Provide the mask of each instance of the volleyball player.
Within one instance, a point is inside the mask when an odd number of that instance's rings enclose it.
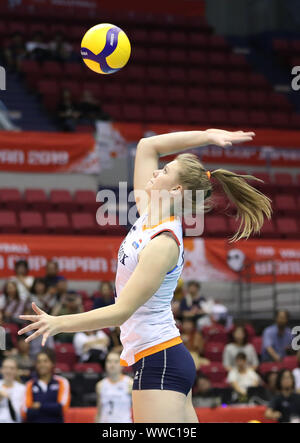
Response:
[[[196,371],[192,357],[182,342],[171,311],[171,299],[183,266],[183,245],[181,220],[175,210],[174,200],[181,198],[184,203],[185,190],[192,190],[192,204],[196,206],[195,190],[202,190],[206,199],[212,199],[214,195],[211,178],[220,183],[230,200],[236,205],[241,224],[233,239],[247,238],[254,232],[258,232],[264,221],[264,216],[271,218],[270,200],[252,186],[242,176],[223,169],[207,171],[195,155],[187,153],[179,155],[162,169],[158,169],[158,157],[200,146],[211,145],[226,147],[252,140],[255,134],[250,132],[209,129],[205,131],[190,131],[159,135],[140,140],[136,152],[134,176],[134,189],[139,217],[120,246],[116,279],[116,301],[113,305],[79,314],[57,317],[49,316],[33,304],[34,314],[20,317],[33,323],[19,331],[19,335],[35,329],[37,330],[25,340],[29,341],[43,334],[43,345],[49,336],[62,332],[73,332],[120,326],[123,349],[120,360],[122,365],[133,366],[135,373],[132,395],[134,422],[199,422],[191,401],[192,387],[195,381]],[[162,199],[155,205],[151,204],[154,190],[162,192]]]
[[[96,422],[101,423],[132,423],[131,408],[131,403],[132,385],[133,379],[127,375],[122,374],[122,369],[120,365],[120,354],[114,351],[110,351],[106,358],[105,365],[106,376],[96,384],[97,402],[97,411]]]

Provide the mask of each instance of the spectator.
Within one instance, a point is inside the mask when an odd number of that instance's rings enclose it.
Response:
[[[59,268],[58,263],[52,260],[48,260],[46,267],[46,273],[44,279],[45,283],[48,288],[51,287],[56,287],[56,285],[60,277],[58,274],[59,270]]]
[[[24,421],[31,423],[64,423],[64,415],[70,404],[70,389],[68,380],[60,376],[54,375],[55,361],[55,353],[51,350],[45,349],[37,355],[36,364],[36,377],[26,383],[26,396],[22,411]]]
[[[21,410],[22,404],[24,400],[25,394],[25,387],[20,383],[17,380],[18,369],[16,361],[12,358],[6,358],[3,362],[1,370],[2,378],[0,381],[0,423],[10,423],[21,422]]]
[[[58,32],[55,36],[54,40],[52,40],[49,44],[49,51],[50,49],[52,59],[53,59],[59,62],[63,62],[68,61],[71,59],[72,53],[72,45],[68,43],[65,39],[64,35],[60,32]]]
[[[184,296],[184,283],[182,278],[179,278],[177,284],[176,288],[175,288],[173,300],[176,301],[180,302],[183,300]]]
[[[3,313],[3,321],[7,323],[15,323],[19,324],[24,323],[19,319],[19,315],[25,314],[29,312],[30,306],[30,299],[29,297],[21,299],[18,288],[17,283],[11,280],[6,282],[4,289],[4,293],[0,297],[0,309]]]
[[[238,326],[233,329],[230,335],[229,342],[225,347],[223,353],[223,365],[229,372],[235,365],[236,360],[235,359],[238,353],[242,352],[246,355],[247,359],[247,364],[254,370],[256,370],[259,364],[258,358],[255,349],[252,344],[248,343],[248,335],[246,330],[244,326]]]
[[[217,395],[211,385],[209,378],[203,375],[199,375],[196,382],[196,386],[195,393],[192,400],[194,407],[200,407],[213,408],[221,405],[222,401],[221,395]]]
[[[199,282],[192,280],[187,285],[187,291],[184,297],[181,302],[180,309],[183,314],[183,317],[193,317],[197,319],[205,313],[202,308],[202,303],[206,301],[205,297],[201,296],[200,292],[201,288],[201,284]]]
[[[295,388],[297,393],[300,394],[300,351],[299,349],[297,353],[298,367],[293,370],[293,374],[295,381]]]
[[[32,286],[31,291],[31,302],[34,302],[36,305],[47,313],[50,313],[55,303],[55,298],[54,296],[56,292],[56,288],[52,287],[48,290],[45,279],[41,278],[36,278]]]
[[[266,396],[269,401],[271,401],[271,399],[277,395],[277,375],[278,375],[276,371],[269,371],[265,376],[265,390]]]
[[[76,354],[79,356],[81,362],[94,362],[99,363],[103,365],[108,351],[108,347],[110,342],[109,338],[107,334],[100,330],[100,331],[79,332],[75,334],[73,342]]]
[[[51,313],[51,315],[57,315],[57,312],[61,309],[61,305],[64,298],[69,292],[74,292],[68,290],[68,283],[65,277],[61,276],[58,276],[56,286],[54,286],[50,288],[50,292],[52,295],[51,301],[51,305],[53,306]]]
[[[53,315],[64,315],[75,314],[83,312],[83,308],[82,303],[81,296],[75,292],[68,292],[70,293],[64,294],[60,302],[55,307],[56,313]],[[74,333],[61,333],[57,335],[57,341],[64,343],[73,343]]]
[[[123,347],[120,340],[120,328],[118,327],[111,327],[109,329],[110,347],[109,345],[110,351],[118,352],[121,353],[123,349]]]
[[[81,115],[84,120],[88,120],[91,123],[95,122],[95,120],[108,120],[109,116],[104,112],[98,100],[95,98],[90,90],[84,90],[82,97],[78,104],[77,108]]]
[[[274,361],[278,362],[282,360],[286,355],[287,351],[290,349],[292,340],[291,329],[287,326],[289,319],[289,315],[288,311],[284,310],[279,310],[276,314],[275,321],[276,323],[266,328],[263,333],[262,348],[262,361]]]
[[[95,297],[94,298],[94,302],[93,309],[101,308],[109,305],[114,304],[115,300],[114,299],[114,293],[112,285],[109,281],[103,281],[100,286],[100,292],[99,296]]]
[[[35,60],[38,61],[44,61],[49,59],[50,57],[49,45],[45,43],[44,39],[44,35],[42,32],[38,31],[33,36],[32,40],[28,41],[26,44],[26,49],[28,54],[30,58]]]
[[[11,40],[8,45],[4,48],[3,53],[4,62],[7,70],[9,72],[20,71],[20,65],[23,59],[25,59],[27,54],[23,36],[21,33],[17,32],[12,35]]]
[[[31,374],[32,370],[34,366],[34,362],[31,358],[29,353],[30,349],[30,344],[26,342],[24,338],[20,336],[18,338],[18,352],[14,357],[17,363],[19,369],[18,372],[19,378],[20,376],[22,380],[25,380],[29,378]]]
[[[0,309],[0,328],[4,328],[5,332],[5,336],[4,338],[1,334],[0,339],[0,364],[1,366],[3,360],[16,354],[17,351],[14,347],[12,339],[10,332],[6,329],[4,327],[3,317],[3,313]]]
[[[20,260],[15,263],[15,276],[14,276],[9,280],[15,281],[17,285],[20,298],[23,300],[28,298],[30,296],[30,292],[34,279],[33,277],[28,275],[29,271],[28,261],[24,260]]]
[[[194,360],[197,371],[202,365],[207,365],[211,362],[203,357],[202,357],[204,349],[204,341],[201,333],[196,330],[195,321],[191,318],[183,318],[181,330],[181,337],[185,345],[190,352]]]
[[[96,423],[132,423],[132,401],[131,397],[133,381],[131,377],[122,373],[122,368],[120,365],[120,355],[114,351],[108,354],[105,363],[105,368],[106,376],[96,384],[97,404],[97,414],[95,420]]]
[[[77,108],[73,100],[70,92],[68,89],[64,89],[62,94],[62,98],[58,106],[57,111],[59,123],[63,131],[68,132],[72,132],[75,130],[78,119],[80,117],[80,113]]]
[[[251,368],[247,366],[247,357],[245,353],[239,352],[236,356],[235,360],[235,364],[233,368],[229,372],[227,377],[227,381],[231,386],[234,391],[233,397],[233,401],[236,401],[246,403],[248,400],[248,389],[251,387],[256,387],[260,384],[260,380],[258,374]]]
[[[290,422],[300,422],[300,395],[295,392],[295,381],[293,375],[291,371],[286,369],[282,369],[278,374],[277,381],[277,389],[279,394],[274,397],[271,401],[265,413],[266,418],[270,419],[275,420],[281,423]]]

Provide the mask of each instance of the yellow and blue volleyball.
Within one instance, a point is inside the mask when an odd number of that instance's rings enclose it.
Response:
[[[92,70],[101,74],[110,74],[116,72],[125,66],[130,58],[131,50],[130,42],[124,31],[115,25],[107,23],[103,23],[94,26],[87,31],[84,36],[81,43],[81,55],[85,64]]]

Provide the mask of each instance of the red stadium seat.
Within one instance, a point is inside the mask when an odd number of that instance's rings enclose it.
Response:
[[[216,343],[212,342],[210,342],[205,345],[204,357],[206,358],[212,362],[222,362],[223,351],[226,344],[217,342]]]
[[[259,236],[266,238],[273,238],[278,236],[275,225],[273,220],[272,219],[270,220],[265,220],[260,232]]]
[[[209,121],[212,126],[214,125],[212,124],[226,125],[226,124],[228,121],[228,114],[226,110],[217,108],[213,108],[208,110],[207,115]]]
[[[123,112],[124,118],[125,120],[139,122],[143,117],[143,113],[142,108],[140,105],[136,104],[125,104],[123,107]]]
[[[256,353],[259,355],[261,354],[262,348],[262,337],[258,336],[256,336],[251,339],[251,343],[255,349]]]
[[[103,109],[110,117],[116,121],[124,120],[124,113],[122,107],[118,104],[108,103],[104,103],[103,105]]]
[[[208,377],[214,387],[216,383],[226,383],[227,373],[225,369],[222,364],[223,363],[215,362],[209,365],[201,366],[201,372]]]
[[[167,59],[168,55],[168,53],[166,49],[160,48],[150,48],[148,53],[148,57],[150,62],[156,64],[154,63],[160,64],[165,63]]]
[[[220,107],[227,107],[228,103],[228,96],[226,90],[222,89],[215,89],[211,91],[208,91],[208,94],[209,102]]]
[[[59,62],[51,61],[46,61],[42,64],[41,73],[43,78],[50,78],[48,77],[55,78],[60,78],[62,75],[64,71],[65,74],[65,68],[63,72],[63,70],[61,65]]]
[[[187,42],[187,36],[185,32],[177,31],[171,31],[169,34],[168,43],[172,46],[170,47],[181,46],[185,46]]]
[[[249,101],[248,95],[246,91],[234,90],[230,90],[229,92],[228,90],[227,96],[228,102],[231,106],[239,108],[243,108],[248,106],[248,99]]]
[[[44,190],[42,189],[27,189],[24,193],[24,199],[26,203],[26,206],[28,210],[37,210],[41,211],[50,210],[51,206],[51,205]]]
[[[135,42],[137,44],[144,44],[151,40],[149,40],[148,31],[144,29],[135,28],[137,29],[132,29],[128,34],[128,36],[131,42]]]
[[[58,363],[58,361],[55,366],[55,372],[56,374],[60,374],[65,372],[69,372],[71,371],[71,367],[67,362],[63,363],[62,362]]]
[[[285,112],[276,111],[270,113],[270,118],[271,126],[275,128],[288,128],[290,125],[290,121],[289,116],[290,115]]]
[[[184,104],[186,100],[186,96],[185,89],[178,87],[174,86],[176,87],[171,87],[167,89],[167,94],[168,102],[171,103],[177,103]]]
[[[70,91],[72,98],[72,99],[77,100],[79,99],[82,91],[82,87],[77,81],[73,80],[62,80],[60,84],[60,92],[61,94],[63,89],[67,89]],[[83,84],[83,90],[86,89],[85,86],[85,84]]]
[[[270,107],[270,105],[268,101],[268,94],[266,91],[256,90],[250,90],[248,94],[248,104],[251,108],[260,109],[264,109]]]
[[[164,44],[168,44],[169,40],[169,38],[167,32],[160,30],[154,30],[149,33],[149,42],[150,40],[152,44],[158,44],[163,46]]]
[[[13,343],[14,346],[17,347],[17,341],[19,336],[18,335],[18,331],[20,328],[17,324],[13,323],[3,323],[2,326],[5,330],[6,331],[10,333]]]
[[[277,185],[284,185],[282,186],[289,185],[293,185],[293,177],[291,174],[287,173],[274,173],[274,181],[276,184]]]
[[[100,202],[96,202],[96,194],[94,191],[90,190],[79,190],[74,192],[74,201],[77,205],[78,209],[83,212],[91,212],[95,214],[100,205]]]
[[[129,79],[136,80],[144,81],[144,80],[146,76],[146,70],[144,66],[135,65],[131,65],[125,68],[127,69],[124,71]]]
[[[247,83],[249,84],[250,88],[255,89],[269,90],[270,89],[270,85],[269,83],[263,74],[257,73],[250,73],[247,77]]]
[[[283,361],[282,361],[284,368],[288,368],[286,369],[292,370],[298,367],[299,367],[298,359],[296,355],[292,355],[294,356],[288,356],[284,357]]]
[[[190,32],[189,35],[188,40],[190,45],[193,46],[198,49],[200,47],[204,50],[208,50],[208,46],[210,42],[209,40],[209,36],[202,33],[199,33],[198,31],[196,32]]]
[[[192,50],[187,53],[185,52],[186,55],[185,56],[188,61],[190,67],[191,66],[201,66],[206,69],[208,61],[208,56],[206,52],[204,51],[194,50]]]
[[[207,123],[208,119],[207,117],[207,113],[202,109],[198,107],[194,107],[196,108],[188,108],[187,111],[187,121],[191,124],[195,124],[195,123],[199,125],[203,124],[203,125]]]
[[[206,89],[193,87],[188,89],[188,102],[197,105],[204,105],[208,103],[209,99],[208,93]]]
[[[150,105],[145,109],[144,113],[144,117],[146,121],[159,123],[161,122],[165,122],[166,117],[165,114],[165,113],[162,107],[157,105]]]
[[[162,86],[158,85],[147,85],[145,88],[145,99],[147,103],[152,103],[161,104],[166,102],[168,98],[167,95],[166,90],[167,89]]]
[[[214,237],[215,236],[220,237],[227,236],[228,234],[228,225],[226,217],[220,216],[213,216],[207,215],[204,217],[205,225],[205,230],[204,232],[210,236]]]
[[[19,190],[15,188],[2,188],[4,189],[0,189],[0,206],[2,209],[13,210],[18,210],[25,209],[25,203]]]
[[[209,84],[214,86],[215,87],[224,87],[226,86],[228,81],[226,75],[222,70],[218,69],[210,69],[205,72],[206,76],[205,81],[205,83],[209,83]]]
[[[187,52],[185,50],[175,49],[170,49],[167,53],[168,60],[170,64],[178,64],[183,65],[181,64],[186,64],[187,60],[189,60],[189,63],[194,64],[194,60],[192,58],[191,54],[188,56]]]
[[[186,72],[184,68],[178,68],[169,68],[167,74],[168,83],[169,82],[178,84],[183,83],[186,81]]]
[[[249,68],[249,64],[246,59],[244,55],[240,54],[232,53],[228,56],[227,63],[231,70],[247,71]]]
[[[71,343],[56,343],[55,346],[56,359],[57,363],[63,363],[68,364],[72,370],[77,361],[77,357],[73,346]]]
[[[212,52],[215,50],[222,50],[222,52],[226,52],[229,48],[229,47],[224,37],[219,35],[210,35],[209,38],[209,44],[212,50]]]
[[[298,212],[299,211],[300,213],[300,208],[297,208],[296,200],[295,199],[293,195],[287,194],[277,194],[279,195],[275,195],[275,199],[274,201],[277,213],[279,213],[282,215],[292,215]]]
[[[96,221],[96,216],[89,213],[74,213],[72,214],[71,215],[71,221],[72,227],[75,233],[82,235],[96,235],[100,233],[100,228],[97,226]]]
[[[133,63],[146,63],[148,60],[148,52],[144,47],[140,47],[136,46],[132,48],[132,52],[131,59]]]
[[[85,312],[88,311],[92,310],[93,308],[94,303],[93,300],[89,299],[85,299],[84,301],[83,299],[83,308]]]
[[[120,98],[123,95],[128,103],[138,102],[143,102],[145,93],[144,92],[144,87],[140,85],[136,84],[128,84],[122,92],[120,90]]]
[[[112,84],[107,84],[103,89],[102,96],[106,99],[118,101],[120,101],[121,98],[122,100],[123,93],[123,89],[120,84],[116,83],[110,83]]]
[[[0,232],[6,234],[11,233],[15,233],[19,232],[19,229],[15,212],[6,210],[2,210],[1,212],[0,210]]]
[[[259,371],[261,375],[264,375],[269,372],[272,371],[278,372],[280,370],[284,368],[284,366],[282,362],[264,362],[266,363],[261,363],[259,367]]]
[[[77,205],[74,201],[71,194],[69,190],[62,190],[57,189],[50,191],[50,193],[49,200],[52,206],[52,210],[57,211],[63,211],[68,210],[72,211],[77,209]]]
[[[62,234],[72,234],[71,228],[69,223],[68,218],[66,213],[54,212],[47,212],[45,215],[45,225],[48,231],[48,233],[53,234],[59,235]]]
[[[244,126],[248,127],[249,123],[248,113],[246,111],[242,110],[230,110],[228,113],[228,124],[232,125],[233,126]]]
[[[100,364],[96,363],[78,363],[74,366],[73,370],[76,372],[81,373],[95,373],[99,374],[103,372],[103,370]]]
[[[46,229],[44,225],[42,216],[40,212],[26,211],[21,211],[19,216],[20,218],[20,227],[22,232],[25,233],[41,234],[46,232]]]
[[[217,68],[221,67],[223,68],[227,66],[227,62],[228,58],[227,54],[223,52],[210,52],[208,56],[208,62],[211,67]]]
[[[258,110],[251,110],[249,113],[249,124],[257,127],[266,127],[269,125],[269,121],[270,121],[268,113],[266,111]]]
[[[37,61],[31,60],[23,60],[21,63],[21,72],[25,75],[26,79],[26,81],[29,87],[34,88],[41,76],[41,66]]]
[[[297,222],[295,218],[285,217],[278,217],[276,221],[277,229],[280,235],[285,238],[298,238],[300,237],[300,233]]]
[[[171,106],[167,106],[166,109],[166,117],[165,117],[172,125],[172,123],[177,124],[179,123],[184,124],[186,123],[186,118],[185,109],[180,107]]]
[[[26,35],[28,31],[27,26],[25,23],[21,22],[9,21],[7,24],[7,32],[12,35],[15,33],[20,33],[24,36]]]
[[[218,324],[213,324],[215,325],[205,327],[202,329],[202,333],[204,337],[207,342],[217,342],[226,344],[228,341],[228,337],[227,333],[225,329],[222,325]]]

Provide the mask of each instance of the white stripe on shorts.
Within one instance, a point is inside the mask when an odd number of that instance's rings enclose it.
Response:
[[[164,374],[165,376],[166,366],[166,349],[164,349],[164,364],[162,376],[161,381],[161,390],[163,390]]]
[[[144,366],[144,358],[143,356],[141,371],[140,370],[139,385],[139,390],[141,390],[141,381],[142,373]]]

